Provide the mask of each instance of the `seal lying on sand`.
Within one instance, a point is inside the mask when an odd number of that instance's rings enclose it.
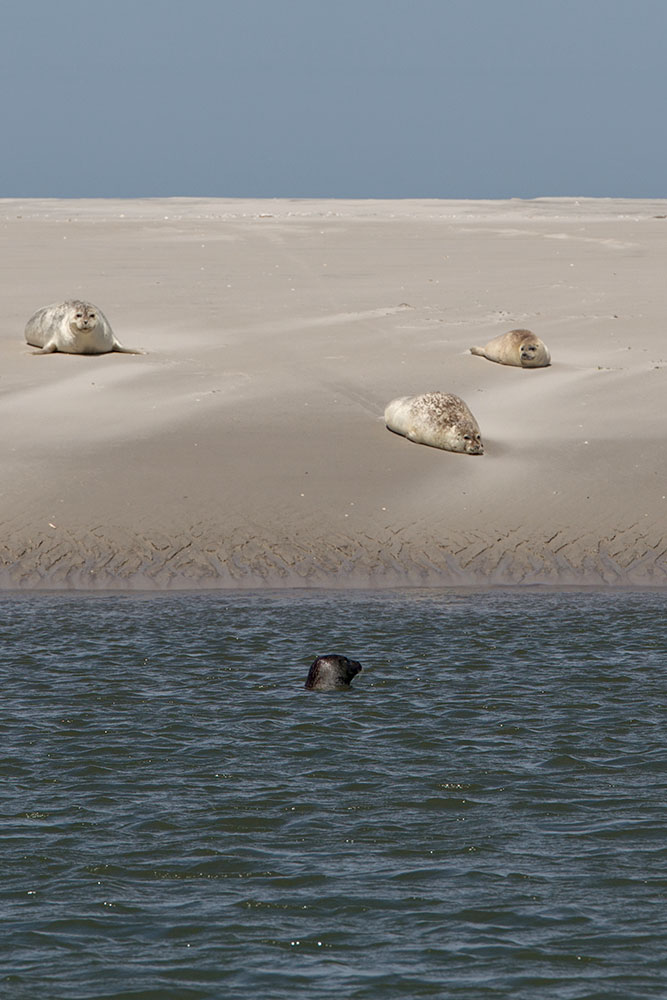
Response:
[[[42,349],[36,353],[44,354],[59,352],[74,354],[98,354],[112,352],[143,354],[144,352],[123,347],[116,338],[107,319],[99,309],[89,302],[78,300],[69,300],[41,308],[30,317],[25,329],[25,338],[28,344]]]
[[[550,352],[547,347],[532,331],[524,329],[516,329],[494,338],[483,347],[474,346],[469,349],[471,353],[505,365],[532,368],[549,366],[551,362]]]
[[[406,437],[411,441],[454,452],[481,455],[484,451],[479,425],[463,400],[455,395],[437,391],[416,396],[398,398],[388,404],[384,415],[386,426],[391,430]]]
[[[351,680],[363,669],[361,663],[349,659],[343,656],[333,654],[317,657],[311,666],[304,687],[311,690],[337,690],[349,688]]]

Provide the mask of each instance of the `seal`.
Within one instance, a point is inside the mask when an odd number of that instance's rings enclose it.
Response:
[[[484,452],[479,425],[464,401],[455,395],[438,391],[434,391],[416,396],[398,398],[389,403],[385,410],[384,419],[389,430],[406,437],[411,441],[454,452],[481,456]]]
[[[123,347],[115,336],[108,321],[100,309],[89,302],[78,300],[69,300],[40,308],[31,316],[26,325],[25,336],[27,343],[42,349],[35,354],[46,354],[57,352],[72,354],[99,354],[113,352],[140,354],[145,352]]]
[[[551,356],[547,347],[532,331],[525,329],[516,329],[498,336],[490,341],[483,347],[474,346],[470,348],[470,353],[504,365],[528,368],[546,367],[551,364]]]
[[[361,664],[357,661],[351,660],[344,656],[332,654],[317,657],[311,665],[305,684],[305,688],[311,690],[334,690],[349,689],[352,679],[363,669]]]

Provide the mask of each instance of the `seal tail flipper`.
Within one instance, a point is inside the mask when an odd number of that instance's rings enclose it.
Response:
[[[129,348],[122,345],[116,340],[114,340],[112,348],[112,352],[124,353],[138,355],[145,355],[146,352],[142,350]]]
[[[471,354],[479,356],[485,356],[485,351],[483,347],[473,346],[469,348]]]

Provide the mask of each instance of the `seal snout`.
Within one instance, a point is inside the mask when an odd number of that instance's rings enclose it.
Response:
[[[465,450],[467,454],[474,455],[484,455],[484,444],[479,436],[472,439],[466,436],[465,441]]]
[[[361,663],[337,654],[330,654],[317,657],[311,665],[305,684],[305,688],[311,690],[336,690],[349,689],[352,679],[363,670]]]

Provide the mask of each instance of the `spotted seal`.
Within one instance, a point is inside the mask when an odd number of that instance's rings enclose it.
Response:
[[[352,679],[363,669],[361,664],[357,661],[351,660],[344,656],[333,654],[317,657],[310,667],[304,688],[311,690],[334,690],[349,689]]]
[[[25,330],[25,338],[28,344],[41,349],[33,353],[43,354],[59,352],[71,354],[99,354],[113,352],[140,354],[145,352],[122,346],[115,336],[108,321],[100,309],[89,302],[78,300],[68,300],[43,307],[35,312],[28,321]]]
[[[384,419],[388,429],[407,438],[411,441],[454,452],[481,456],[484,452],[479,425],[464,401],[455,395],[438,391],[434,391],[415,396],[398,398],[389,403],[385,410]]]
[[[487,343],[484,347],[474,346],[470,348],[470,353],[504,365],[527,368],[548,367],[551,363],[551,356],[547,347],[532,331],[525,329],[516,329],[498,336]]]

